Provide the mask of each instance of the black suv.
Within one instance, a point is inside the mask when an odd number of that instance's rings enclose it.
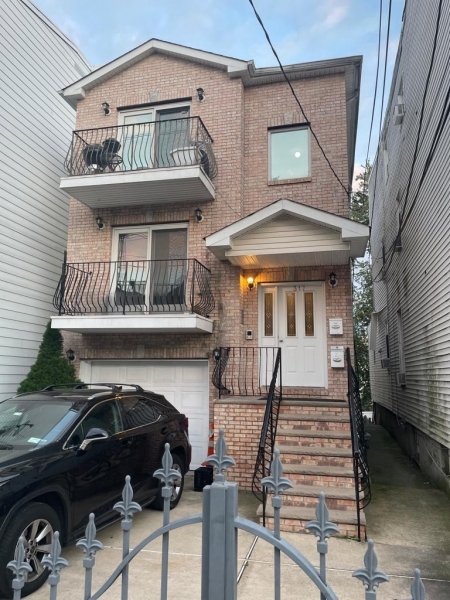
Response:
[[[95,513],[97,526],[101,527],[121,517],[112,508],[120,498],[126,475],[130,475],[136,501],[144,506],[150,504],[157,509],[162,509],[161,483],[152,475],[161,465],[165,442],[169,443],[173,460],[173,468],[180,472],[180,479],[174,484],[171,507],[176,506],[182,494],[185,474],[190,467],[191,449],[188,437],[188,420],[162,396],[136,386],[104,384],[79,385],[70,389],[51,386],[40,392],[23,394],[0,403],[0,596],[12,598],[12,574],[5,566],[12,559],[19,536],[24,535],[27,559],[32,568],[23,591],[24,596],[38,589],[48,577],[48,571],[41,566],[41,559],[48,554],[55,530],[60,532],[63,545],[83,535],[90,511]]]

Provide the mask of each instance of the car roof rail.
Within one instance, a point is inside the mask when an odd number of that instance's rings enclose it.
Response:
[[[72,389],[84,389],[86,388],[88,384],[82,383],[78,383],[76,384],[72,383],[68,383],[66,384],[54,384],[47,386],[41,390],[39,391],[53,391],[57,389],[63,389],[67,388]]]
[[[107,387],[111,388],[114,392],[118,392],[122,391],[123,386],[127,387],[131,387],[135,389],[135,391],[140,392],[144,392],[145,390],[140,386],[136,384],[122,383],[101,383],[95,382],[97,383],[90,383],[86,385],[95,386],[100,386]]]

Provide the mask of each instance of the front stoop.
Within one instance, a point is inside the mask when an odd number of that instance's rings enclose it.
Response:
[[[295,487],[283,493],[283,505],[281,511],[281,531],[306,533],[304,527],[307,522],[315,519],[315,510],[321,490],[325,493],[330,520],[339,526],[341,536],[350,537],[358,537],[358,531],[349,411],[347,403],[343,401],[292,400],[283,401],[280,412],[275,446],[279,449],[284,471],[283,475],[291,480]],[[269,497],[266,509],[266,526],[273,527],[273,511]],[[361,511],[361,536],[365,536],[365,517]],[[262,521],[262,504],[257,511]]]

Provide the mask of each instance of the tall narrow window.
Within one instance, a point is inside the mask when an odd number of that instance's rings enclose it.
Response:
[[[273,323],[274,301],[274,297],[273,293],[264,293],[264,336],[273,336]]]
[[[403,323],[401,309],[397,313],[397,324],[398,338],[399,360],[399,373],[406,373],[406,365],[404,347],[404,340]]]
[[[284,130],[274,130],[269,133],[270,150],[269,154],[270,158],[270,180],[277,180],[292,179],[308,177],[310,173],[309,146],[309,130],[305,127],[300,128],[292,128]]]
[[[304,295],[305,317],[305,336],[314,336],[314,296],[313,292],[305,292]]]
[[[288,337],[292,337],[296,336],[296,292],[290,292],[286,294],[287,319],[287,327],[286,329]]]

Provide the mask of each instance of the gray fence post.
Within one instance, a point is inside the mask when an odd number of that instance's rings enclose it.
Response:
[[[236,462],[226,454],[226,446],[223,436],[223,430],[220,430],[215,454],[209,457],[208,461],[217,469],[216,481],[210,486],[206,486],[203,491],[202,565],[201,596],[202,600],[236,600],[237,596],[237,530],[235,526],[235,519],[238,515],[238,484],[226,482],[226,470]]]

